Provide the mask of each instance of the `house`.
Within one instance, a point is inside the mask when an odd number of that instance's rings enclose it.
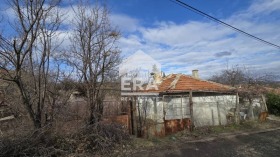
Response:
[[[176,132],[192,126],[224,125],[228,123],[228,114],[233,111],[238,101],[235,88],[209,81],[199,79],[198,70],[193,70],[193,75],[191,76],[180,74],[171,74],[165,77],[162,77],[162,73],[157,73],[153,75],[154,81],[157,85],[158,89],[153,89],[138,91],[133,91],[135,92],[134,96],[123,96],[122,101],[129,101],[132,109],[131,115],[131,125],[132,133],[140,135],[139,134],[147,136],[151,135],[156,136],[162,136]]]

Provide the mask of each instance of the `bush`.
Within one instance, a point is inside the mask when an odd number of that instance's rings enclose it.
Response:
[[[267,95],[267,104],[268,110],[270,114],[279,115],[280,115],[280,96],[276,94],[270,93],[268,94]]]
[[[63,151],[54,147],[56,142],[56,138],[51,136],[47,132],[43,131],[40,130],[30,134],[28,136],[22,137],[18,137],[13,139],[9,138],[2,138],[0,141],[0,157],[13,156],[53,156],[62,155],[59,153]]]
[[[96,124],[88,126],[81,129],[76,133],[69,136],[61,136],[55,135],[51,133],[51,129],[43,130],[43,129],[24,137],[19,137],[12,139],[4,138],[0,139],[0,157],[13,156],[65,156],[68,154],[86,154],[88,153],[92,155],[95,154],[102,154],[108,156],[110,152],[116,146],[125,142],[131,137],[129,135],[121,125],[115,124],[110,124],[96,123]]]
[[[74,137],[78,143],[76,150],[79,153],[93,153],[97,152],[100,154],[102,154],[110,152],[117,144],[121,144],[125,141],[127,141],[130,137],[128,133],[123,127],[123,126],[113,123],[109,124],[98,123],[96,124],[87,126],[81,130],[79,134],[76,134],[76,137]]]

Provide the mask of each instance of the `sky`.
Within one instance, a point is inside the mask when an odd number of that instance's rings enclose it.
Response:
[[[280,49],[275,48],[260,42],[236,32],[231,29],[210,20],[180,6],[169,0],[106,0],[110,11],[110,19],[113,25],[120,31],[122,36],[117,43],[122,52],[122,56],[126,58],[140,50],[149,55],[160,63],[162,69],[166,74],[175,73],[191,74],[192,69],[198,69],[200,77],[206,79],[222,70],[238,65],[260,73],[267,73],[280,74]],[[210,0],[181,0],[184,2],[202,11],[242,30],[275,44],[280,45],[280,0]],[[1,12],[11,18],[10,9],[2,3],[0,3]],[[67,14],[71,19],[71,8],[68,1],[64,1],[61,8],[69,12]],[[67,34],[67,26],[60,30],[64,35]],[[65,20],[64,26],[69,25],[69,21]],[[70,43],[64,41],[65,46]],[[70,2],[75,6],[75,1]]]
[[[180,73],[191,74],[191,70],[198,69],[199,73],[202,78],[208,78],[222,70],[237,65],[262,73],[269,73],[280,74],[280,50],[257,41],[234,31],[197,14],[178,5],[169,0],[126,0],[120,1],[108,0],[111,6],[113,23],[121,30],[123,36],[120,40],[120,45],[124,55],[131,54],[140,49],[161,63],[163,71],[167,73]],[[280,0],[226,0],[222,1],[218,0],[182,0],[186,3],[215,17],[247,32],[273,43],[280,45]]]

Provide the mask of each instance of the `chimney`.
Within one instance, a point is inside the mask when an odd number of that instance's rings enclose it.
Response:
[[[156,84],[160,84],[162,81],[163,73],[161,72],[154,72],[156,73],[151,73],[151,75],[152,75],[154,80]]]
[[[192,70],[192,77],[199,79],[199,77],[198,70]]]

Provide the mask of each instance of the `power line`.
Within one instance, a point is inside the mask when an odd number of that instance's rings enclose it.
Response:
[[[208,14],[193,7],[179,0],[169,0],[183,7],[192,11],[205,17],[206,17],[211,20],[219,23],[236,31],[242,34],[252,38],[256,40],[266,44],[277,48],[280,49],[280,46],[273,43],[272,43],[260,38],[246,32],[231,25],[216,18]]]

